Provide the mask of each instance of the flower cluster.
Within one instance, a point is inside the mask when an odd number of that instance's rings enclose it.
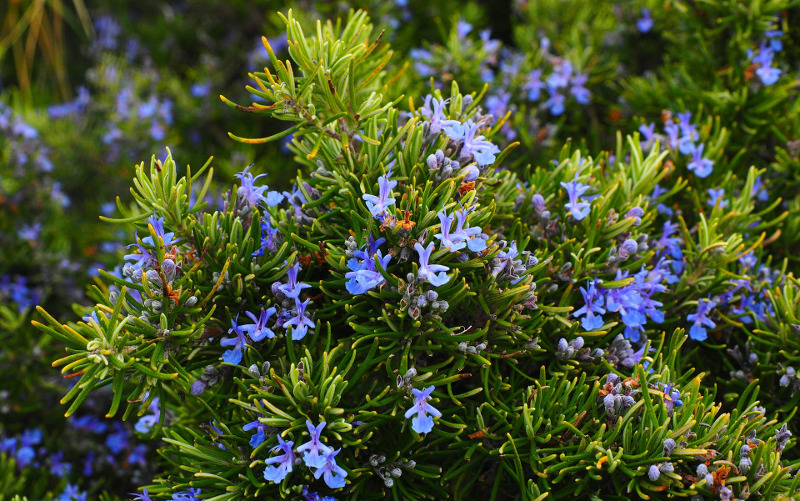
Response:
[[[277,483],[283,481],[292,470],[297,456],[312,471],[316,479],[322,478],[329,488],[336,489],[344,487],[347,472],[337,464],[335,458],[341,449],[335,450],[321,441],[321,434],[326,424],[324,421],[315,427],[312,422],[307,420],[306,424],[309,434],[309,441],[302,444],[295,449],[293,441],[285,442],[280,434],[276,435],[279,445],[273,448],[271,452],[279,451],[283,453],[269,458],[265,462],[267,466],[264,472],[264,479]]]
[[[707,178],[713,170],[714,161],[704,156],[705,143],[699,142],[700,134],[696,125],[691,123],[692,112],[677,113],[678,123],[673,120],[672,113],[664,113],[663,135],[656,135],[655,130],[655,123],[640,126],[639,131],[643,138],[642,149],[648,151],[654,146],[656,139],[660,140],[661,147],[667,147],[675,157],[678,153],[688,157],[687,168],[700,178]]]

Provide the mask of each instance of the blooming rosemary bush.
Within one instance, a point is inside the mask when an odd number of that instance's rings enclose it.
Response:
[[[89,289],[92,306],[75,305],[77,317],[40,308],[35,327],[67,347],[55,364],[70,381],[62,401],[76,428],[103,439],[110,452],[103,465],[139,464],[137,499],[457,499],[630,498],[791,499],[800,489],[794,439],[800,384],[794,366],[800,358],[800,294],[790,251],[797,222],[797,151],[783,140],[797,130],[795,83],[785,79],[793,47],[781,47],[784,1],[756,11],[709,2],[706,12],[674,1],[672,18],[652,6],[613,33],[614,3],[602,1],[570,18],[568,1],[520,4],[519,42],[534,34],[538,50],[524,54],[505,49],[485,31],[478,42],[469,23],[455,22],[447,50],[431,44],[411,53],[413,71],[430,81],[421,96],[402,94],[423,84],[400,65],[392,66],[386,34],[374,30],[363,10],[312,27],[286,13],[286,61],[263,38],[270,66],[251,74],[250,105],[222,98],[233,110],[290,124],[275,135],[251,139],[235,129],[230,136],[256,150],[271,142],[287,142],[297,174],[290,190],[269,189],[280,158],[241,167],[219,204],[207,197],[215,175],[210,160],[198,169],[180,169],[171,154],[136,166],[130,201],[118,199],[115,223],[127,234],[128,252]],[[2,436],[0,465],[0,495],[86,497],[64,478],[63,456],[42,453],[40,431]],[[685,100],[671,98],[681,87],[666,57],[659,78],[639,75],[625,79],[622,103],[608,100],[615,87],[608,74],[627,46],[619,38],[657,36],[668,23],[678,35],[669,47],[695,66],[738,68],[698,74]],[[149,462],[130,436],[161,443],[159,471],[148,484]],[[37,460],[55,478],[48,488],[23,490]],[[739,41],[765,39],[747,55],[722,50],[733,32]],[[755,96],[719,97],[732,73]],[[721,28],[699,41],[691,30],[716,12]],[[558,39],[548,15],[560,19],[574,36]],[[108,418],[123,417],[111,425],[89,414],[105,402]],[[615,137],[597,129],[628,116]],[[150,136],[167,117],[150,114]],[[576,133],[588,139],[579,148],[566,139]],[[578,60],[569,44],[589,47]],[[693,41],[711,49],[687,53]],[[143,117],[123,117],[123,129]],[[582,123],[583,112],[600,119]]]

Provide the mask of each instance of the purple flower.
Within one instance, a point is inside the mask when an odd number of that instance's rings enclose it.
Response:
[[[671,235],[676,232],[679,227],[677,223],[673,223],[669,221],[666,221],[663,226],[662,234],[656,242],[656,249],[663,250],[670,256],[675,259],[680,259],[684,256],[682,250],[679,245],[682,241],[680,237],[672,237]]]
[[[339,449],[334,451],[332,450],[324,455],[324,464],[315,471],[314,475],[316,479],[319,479],[321,475],[328,487],[334,489],[345,487],[345,477],[347,476],[347,472],[339,466],[337,464],[334,458],[342,450]]]
[[[317,468],[322,468],[327,462],[324,455],[331,453],[333,449],[322,443],[320,439],[321,433],[326,424],[323,420],[316,428],[311,421],[307,419],[306,423],[310,436],[309,441],[301,445],[297,449],[297,453],[303,453],[303,461],[308,467]]]
[[[353,251],[354,257],[348,260],[347,264],[351,271],[345,274],[345,278],[349,279],[346,284],[346,288],[351,294],[358,295],[384,283],[386,279],[375,268],[375,263],[374,259],[377,258],[381,266],[385,269],[391,259],[391,255],[383,256],[381,251],[377,248],[386,240],[383,238],[376,240],[370,235],[366,250]]]
[[[639,32],[644,33],[648,33],[651,29],[653,25],[653,21],[650,15],[650,11],[646,8],[643,8],[641,12],[642,12],[642,17],[636,21],[636,25]]]
[[[277,437],[279,444],[270,451],[282,450],[283,454],[270,458],[265,461],[266,467],[264,473],[264,479],[277,483],[280,482],[292,471],[295,458],[292,448],[294,441],[285,442],[278,433]],[[270,465],[278,463],[278,467]]]
[[[680,391],[674,388],[672,382],[663,386],[663,399],[669,416],[673,415],[673,407],[676,406],[680,407],[684,404],[680,398]]]
[[[429,243],[427,247],[423,248],[419,242],[415,242],[414,248],[419,254],[419,261],[418,279],[425,280],[435,287],[438,287],[447,283],[450,278],[445,272],[449,270],[449,267],[435,264],[429,264],[429,260],[434,248],[434,242]]]
[[[171,246],[174,242],[173,238],[174,236],[174,232],[166,233],[163,225],[164,221],[164,217],[158,218],[156,213],[148,218],[148,225],[152,232],[157,236],[164,246]],[[142,242],[151,246],[156,247],[152,235],[142,239]]]
[[[476,227],[469,227],[467,224],[466,219],[470,209],[463,209],[456,214],[457,222],[456,231],[452,234],[455,236],[459,236],[466,241],[468,249],[473,252],[481,252],[487,248],[485,240],[479,236],[482,233],[480,228]]]
[[[464,143],[460,155],[460,159],[467,160],[472,156],[480,167],[491,165],[494,163],[496,156],[500,151],[498,147],[489,141],[484,139],[484,135],[477,135],[480,125],[467,122],[463,138]]]
[[[445,100],[435,98],[430,94],[425,96],[423,105],[420,109],[421,114],[429,121],[429,132],[431,135],[438,136],[447,121],[447,118],[444,113],[444,106],[448,103],[449,99]]]
[[[706,327],[712,328],[717,327],[715,323],[706,317],[708,312],[715,307],[715,303],[707,299],[701,299],[698,303],[698,309],[696,313],[687,316],[687,320],[694,323],[693,324],[689,332],[691,338],[698,341],[704,341],[707,337],[707,332]]]
[[[238,365],[242,358],[242,352],[247,348],[245,344],[246,342],[245,332],[243,331],[241,326],[237,325],[238,317],[231,320],[232,326],[227,333],[231,333],[236,336],[232,338],[224,338],[220,340],[220,346],[232,346],[233,348],[225,351],[222,356],[224,362],[234,365]]]
[[[672,121],[672,119],[668,119],[664,125],[664,130],[667,135],[668,143],[671,150],[677,150],[679,145],[679,137],[680,131],[679,126]]]
[[[260,248],[251,254],[252,257],[256,257],[263,256],[265,249],[274,252],[277,248],[277,244],[274,237],[278,232],[278,229],[271,226],[271,219],[269,214],[264,214],[261,221],[261,243]]]
[[[306,316],[306,309],[311,300],[310,298],[303,302],[302,302],[297,298],[295,298],[295,307],[294,312],[295,316],[282,324],[284,328],[292,326],[292,340],[300,340],[304,338],[309,328],[315,328],[315,324],[311,319]]]
[[[298,283],[297,279],[299,268],[296,262],[288,269],[288,283],[278,286],[278,290],[283,293],[287,298],[298,299],[300,294],[303,289],[312,287],[310,285],[303,283]]]
[[[466,246],[466,242],[463,241],[464,237],[460,234],[457,233],[450,235],[450,228],[452,223],[455,218],[452,215],[448,216],[446,210],[444,208],[436,214],[441,222],[440,228],[440,232],[434,235],[434,238],[440,239],[441,247],[448,248],[450,252],[457,252]]]
[[[591,281],[587,281],[587,288],[579,287],[585,303],[584,306],[574,312],[573,316],[577,318],[582,315],[586,315],[581,321],[582,327],[587,331],[591,331],[600,328],[605,324],[601,316],[607,311],[603,308],[604,300],[602,295],[598,293],[597,288],[598,280],[596,278]]]
[[[565,208],[571,212],[573,218],[578,221],[583,220],[590,212],[591,204],[588,202],[579,202],[578,198],[589,189],[589,186],[578,182],[578,173],[576,173],[575,178],[572,182],[568,183],[562,182],[560,185],[566,189],[569,199],[569,203],[565,204]]]
[[[365,200],[367,208],[374,217],[382,220],[389,206],[394,205],[395,199],[390,197],[392,189],[397,185],[397,180],[390,180],[391,172],[390,168],[388,173],[378,178],[379,190],[379,195],[363,194],[361,199]]]
[[[251,339],[256,342],[260,341],[265,337],[270,338],[274,338],[275,334],[272,330],[266,327],[266,324],[270,317],[276,313],[276,308],[272,307],[266,310],[262,307],[259,317],[257,318],[250,312],[244,312],[256,323],[254,324],[240,326],[240,329],[248,334]]]
[[[255,187],[255,181],[260,178],[266,176],[266,174],[262,174],[255,177],[249,172],[251,165],[240,172],[234,175],[241,180],[241,185],[237,192],[237,196],[241,199],[246,200],[250,206],[256,206],[262,203],[272,207],[278,205],[283,200],[284,195],[276,191],[271,191],[267,192],[269,186],[265,185],[260,187]]]
[[[424,390],[412,389],[415,400],[413,406],[404,413],[405,419],[412,418],[412,429],[418,433],[429,433],[434,425],[433,416],[437,417],[441,417],[442,413],[426,402],[430,399],[431,394],[435,386],[430,386]]]
[[[322,497],[319,493],[315,492],[311,492],[306,486],[303,486],[301,493],[304,497],[306,501],[337,501],[336,498],[329,496]]]

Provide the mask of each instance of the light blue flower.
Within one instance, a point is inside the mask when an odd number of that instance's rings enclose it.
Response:
[[[441,417],[442,413],[426,402],[430,399],[431,394],[435,386],[430,386],[424,390],[412,389],[415,400],[413,406],[404,413],[405,419],[412,418],[412,429],[418,433],[430,433],[434,424],[433,417]]]

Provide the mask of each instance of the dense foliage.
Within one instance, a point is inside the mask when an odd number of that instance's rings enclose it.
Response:
[[[258,51],[248,52],[254,24],[230,31],[220,22],[253,13],[254,6],[207,6],[217,19],[190,2],[175,4],[176,17],[156,22],[129,5],[125,23],[96,11],[96,40],[80,60],[87,70],[75,99],[43,109],[30,104],[29,86],[5,94],[0,114],[0,226],[0,335],[9,349],[0,354],[0,373],[16,382],[0,392],[0,499],[120,499],[212,499],[585,499],[791,499],[800,493],[796,447],[800,349],[800,285],[796,275],[800,193],[796,2],[595,2],[542,0],[513,3],[504,19],[471,3],[454,18],[452,6],[406,3],[341,12],[334,6],[287,10],[270,17]],[[215,53],[199,49],[223,38],[229,42]]]

